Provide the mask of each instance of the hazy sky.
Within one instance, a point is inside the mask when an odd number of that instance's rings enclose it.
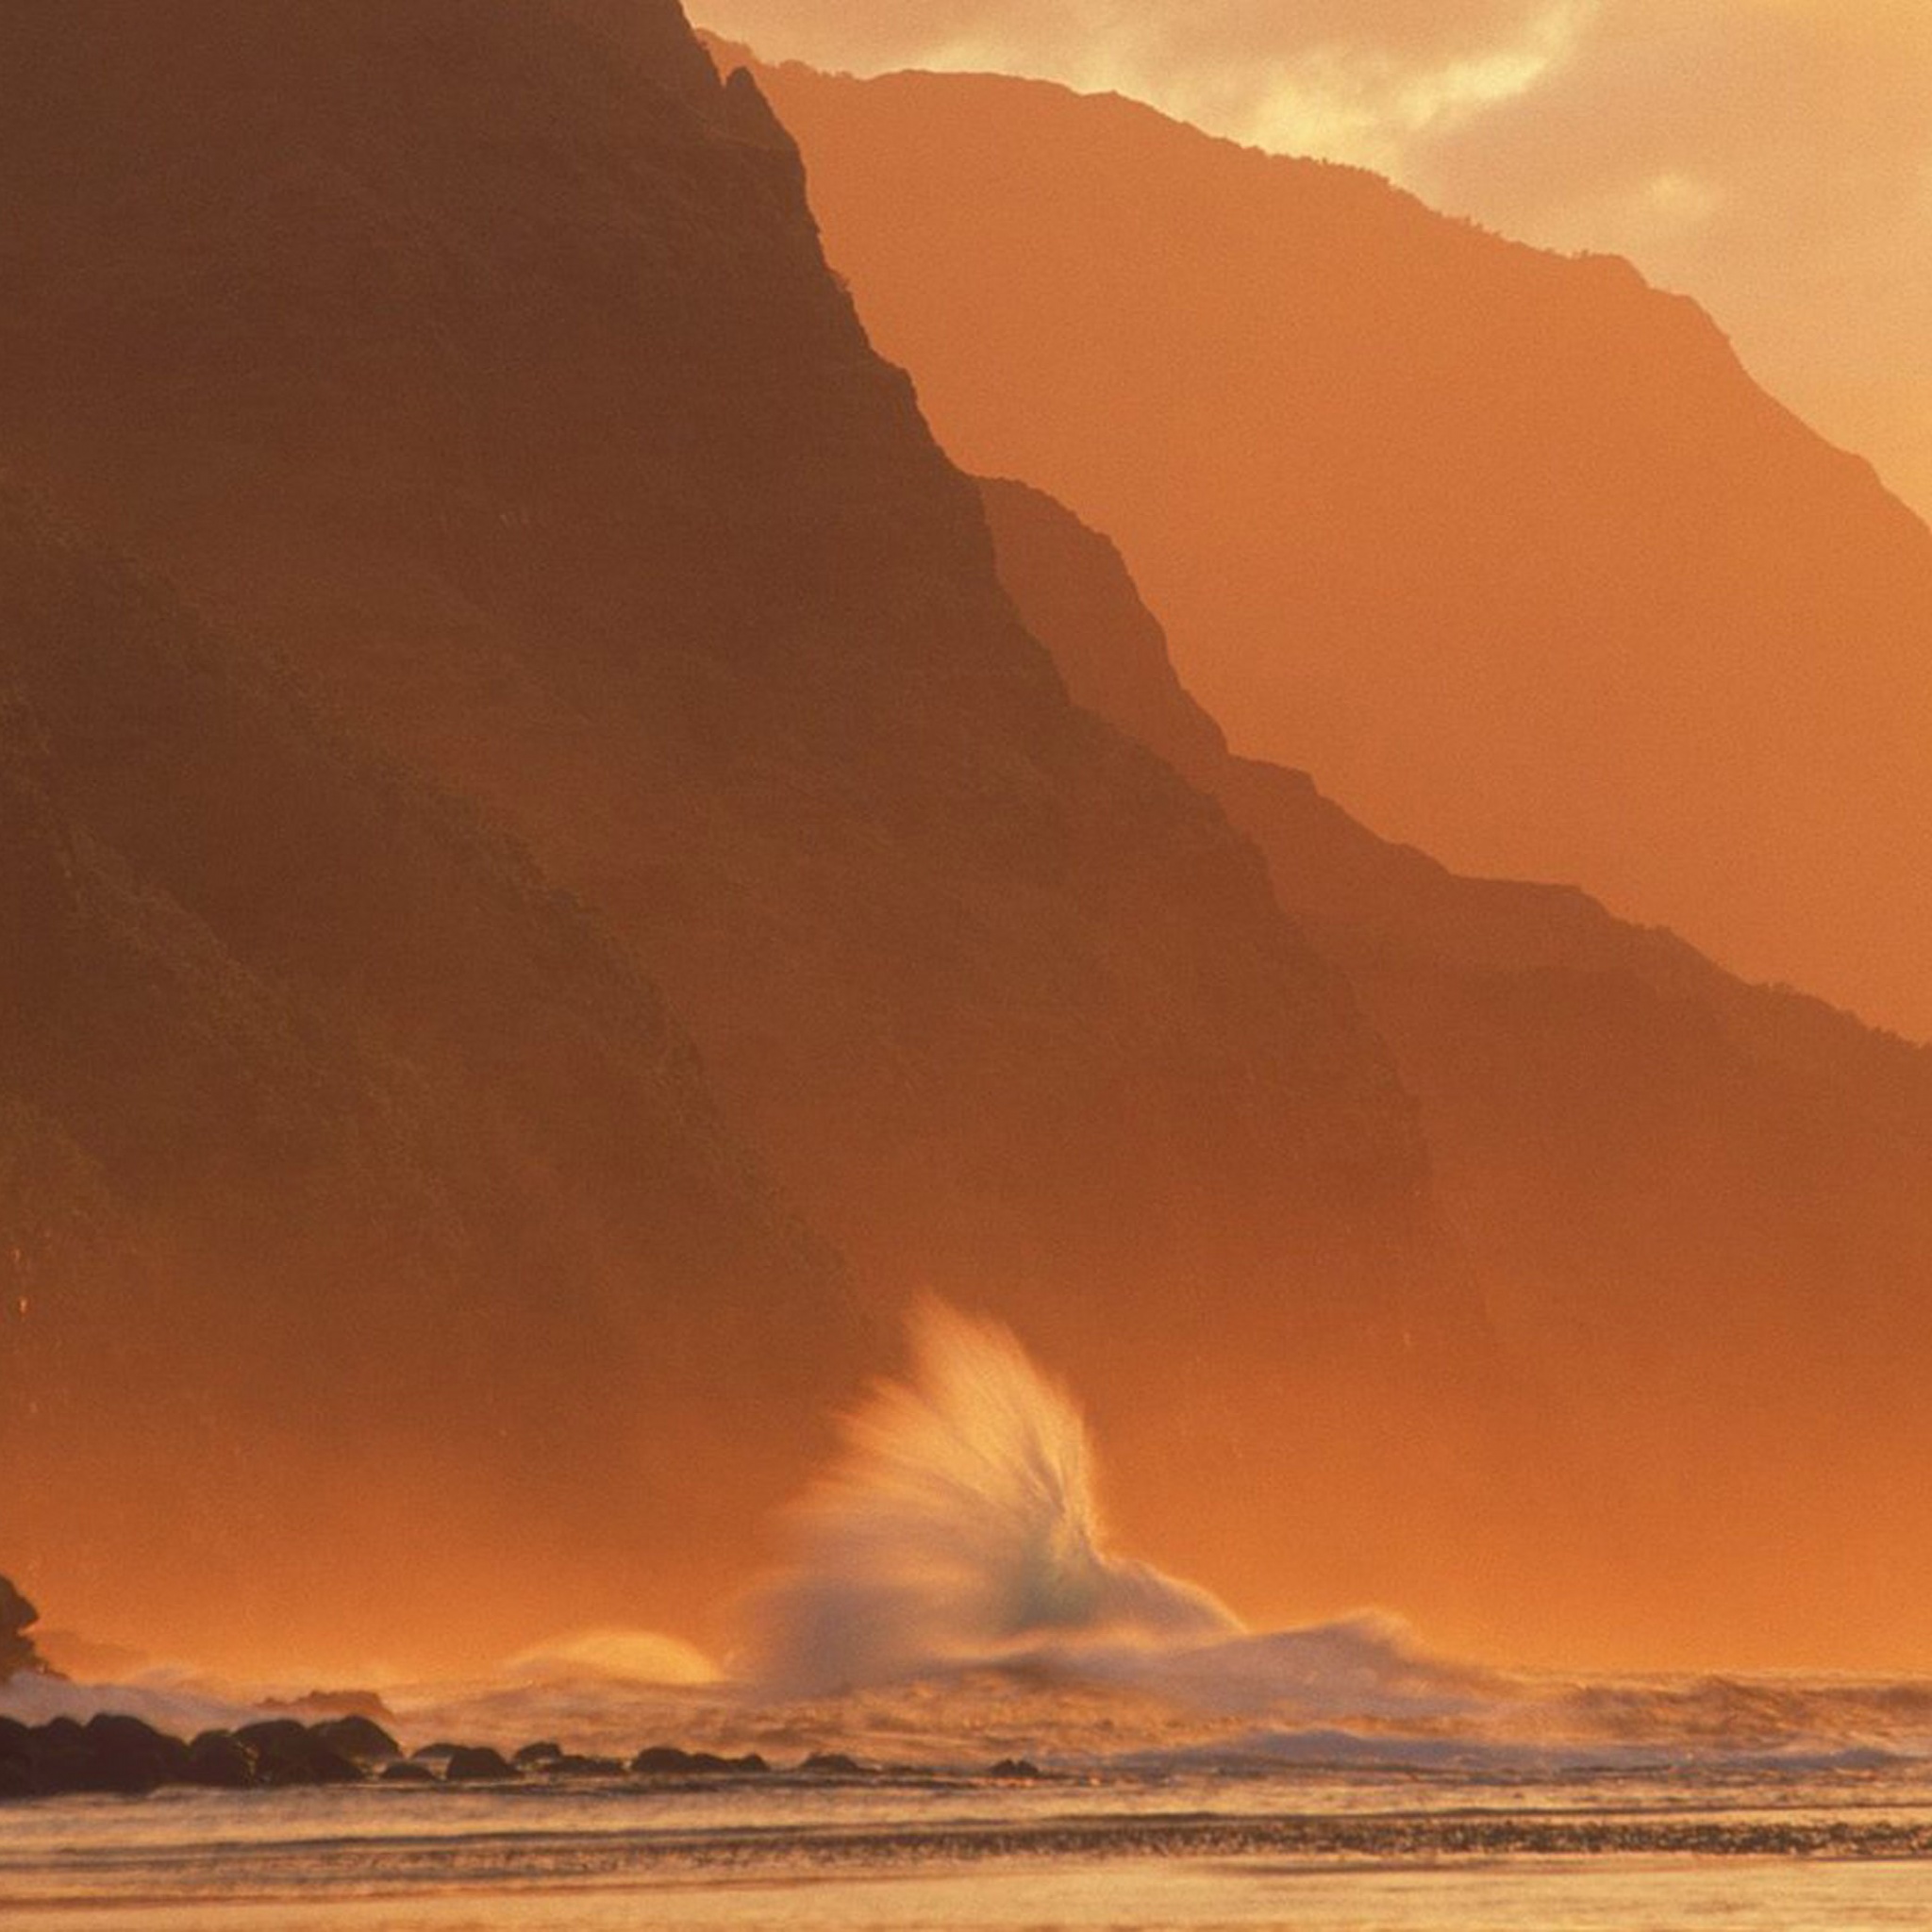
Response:
[[[1546,246],[1625,252],[1657,282],[1697,295],[1731,334],[1754,373],[1828,436],[1871,457],[1894,489],[1932,514],[1932,0],[697,0],[695,17],[767,55],[864,72],[913,65],[995,69],[1126,92],[1244,142],[1373,165],[1444,208]]]

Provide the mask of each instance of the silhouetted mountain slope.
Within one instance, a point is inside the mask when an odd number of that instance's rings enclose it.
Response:
[[[877,360],[819,250],[795,153],[747,80],[705,81],[675,7],[456,0],[27,0],[0,13],[0,72],[33,77],[0,125],[0,248],[19,293],[0,314],[0,446],[40,488],[233,628],[269,637],[353,728],[503,824],[621,935],[693,1035],[726,1119],[882,1298],[925,1284],[1005,1307],[1121,1428],[1127,1509],[1211,1546],[1198,1475],[1241,1433],[1291,1498],[1323,1479],[1295,1451],[1320,1415],[1296,1393],[1339,1357],[1401,1380],[1480,1348],[1475,1305],[1439,1238],[1412,1104],[1341,982],[1278,912],[1261,861],[1212,804],[1150,754],[1075,706],[999,586],[977,494],[934,445],[905,377]],[[1273,1528],[1257,1524],[1247,1551],[1209,1570],[1227,1589],[1279,1557]],[[1349,1556],[1401,1544],[1399,1510]],[[1379,1455],[1395,1415],[1354,1432]]]
[[[1714,1646],[1745,1582],[1766,1657],[1795,1655],[1836,1589],[1840,1633],[1877,1658],[1913,1654],[1897,1541],[1925,1528],[1915,1390],[1932,1346],[1932,1051],[1872,1031],[1815,1000],[1735,980],[1668,932],[1625,925],[1576,891],[1459,877],[1416,850],[1379,840],[1318,792],[1304,774],[1237,757],[1174,675],[1160,633],[1113,545],[1037,490],[1006,481],[982,484],[1005,582],[1079,699],[1135,733],[1216,797],[1266,855],[1281,902],[1342,968],[1421,1102],[1443,1210],[1477,1266],[1502,1342],[1572,1419],[1574,1450],[1603,1467],[1574,1519],[1592,1521],[1612,1570],[1620,1517],[1646,1524],[1614,1587],[1629,1629],[1683,1620],[1685,1575],[1710,1578]],[[1826,1578],[1780,1574],[1790,1538],[1803,1531],[1835,1552]],[[1879,1558],[1895,1573],[1885,1590],[1865,1583]],[[1659,1591],[1657,1551],[1672,1555]]]
[[[209,633],[163,589],[0,494],[0,1250],[11,1257],[0,1354],[0,1492],[15,1554],[42,1561],[74,1614],[128,1618],[135,1577],[146,1642],[175,1633],[374,1650],[507,1643],[539,1619],[613,1612],[658,1565],[640,1555],[698,1507],[771,1506],[794,1482],[797,1443],[858,1368],[858,1328],[833,1261],[791,1224],[714,1113],[690,1044],[610,940],[468,813],[341,744],[263,659]],[[516,1541],[532,1568],[470,1598],[475,1565],[449,1548],[464,1534]],[[700,1548],[670,1594],[700,1606],[724,1575]],[[361,1564],[386,1573],[378,1593],[345,1596],[333,1581]],[[617,1508],[630,1532],[614,1553],[596,1533]]]
[[[1353,811],[1466,870],[1582,881],[1623,914],[1670,924],[1747,976],[1795,981],[1908,1033],[1932,1035],[1932,783],[1923,723],[1932,712],[1932,536],[1854,458],[1830,448],[1752,384],[1709,318],[1609,258],[1558,259],[1442,218],[1368,174],[1240,149],[1124,101],[991,76],[905,75],[858,82],[786,66],[760,75],[804,150],[828,247],[884,351],[911,369],[941,441],[969,469],[1030,478],[1115,535],[1172,632],[1180,666],[1240,747],[1312,771]]]

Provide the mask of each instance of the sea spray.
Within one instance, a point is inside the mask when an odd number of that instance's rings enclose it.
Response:
[[[1182,1643],[1232,1636],[1241,1624],[1209,1592],[1108,1551],[1095,1495],[1091,1444],[1079,1409],[1004,1327],[928,1300],[912,1316],[910,1378],[878,1385],[845,1424],[841,1455],[793,1513],[794,1562],[763,1594],[761,1675],[802,1691],[882,1682],[936,1668],[1008,1658],[1047,1642]]]
[[[793,1765],[821,1750],[965,1776],[1013,1757],[1106,1780],[1112,1794],[1150,1778],[1379,1771],[1555,1780],[1582,1775],[1875,1776],[1932,1762],[1932,1681],[1697,1677],[1586,1678],[1482,1667],[1437,1655],[1395,1618],[1374,1612],[1293,1629],[1249,1631],[1207,1592],[1110,1551],[1095,1500],[1092,1448],[1075,1405],[1001,1326],[930,1304],[914,1316],[908,1375],[874,1390],[847,1421],[843,1449],[792,1516],[792,1563],[761,1596],[763,1649],[723,1674],[686,1643],[646,1629],[581,1631],[542,1643],[471,1682],[382,1685],[386,1725],[408,1745],[448,1737],[514,1747],[540,1738],[624,1759],[654,1740]],[[0,1689],[0,1715],[30,1723],[122,1711],[179,1735],[270,1714],[264,1686],[224,1686],[182,1670],[147,1669],[132,1680],[93,1686],[28,1675]]]

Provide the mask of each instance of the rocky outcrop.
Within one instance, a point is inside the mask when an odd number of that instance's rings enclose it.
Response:
[[[248,1725],[238,1732],[209,1731],[187,1742],[127,1714],[100,1713],[84,1722],[63,1717],[32,1726],[0,1717],[0,1798],[89,1792],[133,1796],[172,1785],[234,1790],[253,1787],[354,1783],[363,1775],[355,1762],[297,1724],[282,1720]]]
[[[375,1739],[279,1718],[248,1724],[236,1731],[211,1729],[187,1743],[130,1716],[103,1713],[83,1723],[64,1717],[33,1727],[0,1716],[0,1799],[86,1792],[138,1796],[168,1785],[227,1790],[375,1782],[421,1786],[502,1784],[525,1778],[671,1779],[758,1778],[784,1774],[817,1780],[876,1776],[880,1769],[841,1753],[814,1753],[783,1774],[756,1751],[733,1757],[663,1744],[644,1748],[630,1760],[567,1753],[553,1741],[532,1742],[508,1755],[490,1744],[441,1742],[424,1745],[410,1758],[367,1749],[358,1755],[340,1748],[343,1743],[375,1744]],[[1027,1759],[1003,1759],[984,1774],[997,1780],[1040,1778],[1041,1769]]]
[[[392,1735],[373,1720],[358,1714],[322,1721],[312,1726],[313,1735],[330,1748],[360,1764],[381,1763],[401,1757],[400,1747]]]
[[[42,1672],[47,1668],[39,1656],[29,1631],[39,1619],[39,1611],[8,1578],[0,1575],[0,1684],[24,1672]]]
[[[357,1782],[364,1774],[355,1757],[333,1742],[320,1727],[309,1727],[291,1719],[270,1719],[242,1726],[233,1736],[252,1756],[255,1782],[270,1785],[309,1785]]]
[[[654,1776],[681,1776],[762,1775],[768,1773],[771,1766],[756,1752],[732,1758],[706,1751],[691,1751],[671,1745],[655,1745],[641,1750],[629,1763],[631,1773]]]
[[[445,1762],[442,1774],[445,1783],[479,1783],[513,1781],[522,1775],[521,1770],[491,1746],[461,1746],[452,1752]]]

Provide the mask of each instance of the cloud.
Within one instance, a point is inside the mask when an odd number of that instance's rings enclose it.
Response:
[[[1932,374],[1924,367],[1932,312],[1932,8],[1895,0],[707,0],[700,18],[767,54],[865,73],[908,65],[992,69],[1121,91],[1238,140],[1374,166],[1448,210],[1546,246],[1627,253],[1656,281],[1697,295],[1730,331],[1757,374],[1828,435],[1873,457],[1893,486],[1932,510]]]
[[[1305,149],[1324,126],[1345,147],[1352,132],[1376,150],[1384,118],[1398,125],[1429,119],[1439,107],[1512,88],[1542,63],[1588,0],[1194,0],[1194,4],[1133,4],[1133,0],[1063,0],[1058,6],[973,0],[911,7],[893,0],[714,0],[705,23],[751,42],[769,58],[797,58],[863,73],[903,65],[989,69],[1049,76],[1084,88],[1119,90],[1249,139],[1278,132]],[[1297,127],[1287,110],[1299,108],[1310,123]]]

